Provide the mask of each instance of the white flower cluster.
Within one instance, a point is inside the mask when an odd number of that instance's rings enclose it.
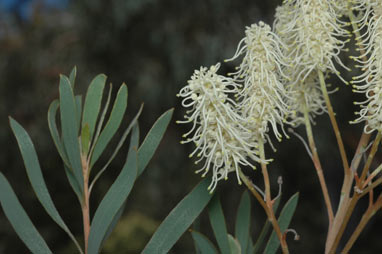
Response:
[[[286,83],[286,89],[288,93],[286,100],[291,112],[289,121],[294,127],[304,122],[304,111],[307,109],[311,122],[315,116],[326,112],[326,105],[321,90],[317,71],[326,72],[328,71],[339,75],[333,61],[334,61],[346,68],[342,63],[338,55],[344,48],[346,42],[339,39],[342,36],[348,36],[349,32],[343,28],[344,23],[339,21],[336,10],[341,7],[333,3],[347,3],[347,1],[301,0],[294,0],[292,1],[284,1],[283,5],[277,7],[275,16],[274,31],[286,46],[285,51],[287,65],[283,70],[285,74],[290,78]]]
[[[281,30],[277,32],[289,42],[293,42],[288,47],[293,49],[290,53],[291,55],[290,60],[294,67],[299,67],[297,77],[301,77],[303,81],[313,70],[319,70],[323,72],[328,71],[340,75],[334,64],[334,60],[343,67],[346,68],[341,61],[339,57],[340,52],[344,50],[347,40],[341,40],[341,37],[345,37],[351,34],[343,27],[347,24],[339,20],[334,5],[335,1],[323,0],[293,0],[291,1],[285,1],[283,5],[290,5],[284,9],[288,12],[279,15],[281,16],[275,18],[281,19],[282,16],[289,15],[287,19],[288,23],[283,25]]]
[[[263,22],[259,22],[259,24],[253,24],[244,31],[246,35],[240,42],[234,56],[226,61],[234,60],[244,55],[241,63],[236,72],[229,75],[233,75],[235,80],[244,84],[243,88],[238,95],[240,101],[239,108],[242,116],[246,118],[246,125],[256,136],[253,138],[260,139],[269,139],[267,132],[270,125],[276,137],[280,140],[282,136],[277,127],[278,124],[282,125],[288,114],[288,109],[284,98],[286,94],[285,88],[282,79],[288,78],[282,73],[282,68],[285,64],[280,46],[281,44],[279,38],[271,31],[271,27]]]
[[[307,76],[304,81],[299,80],[288,83],[286,86],[287,93],[289,94],[287,102],[291,111],[288,121],[293,127],[297,127],[301,124],[305,124],[304,111],[306,110],[308,114],[310,121],[314,123],[314,119],[317,115],[321,115],[328,112],[327,110],[323,94],[320,88],[319,79],[317,73],[313,72]]]
[[[178,96],[183,97],[182,106],[190,109],[185,117],[186,121],[176,121],[179,123],[193,123],[192,129],[187,133],[182,136],[187,139],[181,143],[195,142],[196,148],[190,155],[191,157],[196,154],[200,159],[195,162],[198,163],[205,159],[204,165],[196,173],[204,171],[203,177],[212,169],[212,182],[209,188],[212,192],[220,179],[227,179],[229,172],[236,171],[237,177],[240,184],[240,179],[238,170],[240,165],[255,167],[252,163],[247,160],[248,157],[255,161],[259,161],[256,150],[257,144],[252,140],[250,131],[240,124],[244,121],[236,111],[237,105],[229,96],[229,94],[236,94],[239,90],[240,86],[231,79],[217,74],[220,65],[218,64],[209,68],[201,67],[200,70],[196,70],[186,86],[181,89]]]
[[[182,143],[195,142],[196,148],[192,155],[196,154],[200,158],[196,163],[205,160],[204,166],[196,172],[204,171],[204,176],[212,167],[212,182],[209,189],[213,190],[220,179],[226,179],[229,172],[235,170],[240,184],[239,171],[240,166],[250,166],[254,168],[252,161],[257,162],[261,161],[258,156],[259,142],[264,143],[269,138],[268,133],[270,125],[277,138],[281,140],[281,135],[276,124],[282,124],[287,114],[287,107],[284,101],[285,90],[278,73],[281,73],[282,56],[277,36],[273,34],[270,27],[262,22],[246,29],[246,36],[239,44],[237,51],[232,59],[236,59],[243,54],[243,59],[238,71],[232,74],[235,78],[229,78],[216,73],[220,65],[213,66],[209,69],[203,67],[195,72],[186,86],[182,88],[178,96],[183,97],[182,106],[190,109],[185,117],[186,121],[177,121],[181,123],[193,123],[192,129],[183,136],[188,139]]]
[[[348,32],[343,29],[344,24],[339,21],[335,12],[340,6],[333,6],[333,1],[315,0],[293,0],[285,2],[277,11],[274,29],[262,22],[246,27],[245,36],[240,42],[233,57],[225,61],[242,60],[235,72],[229,74],[232,78],[217,74],[220,64],[207,68],[203,67],[195,71],[188,83],[177,95],[183,98],[182,105],[189,109],[185,116],[185,120],[178,123],[193,123],[191,130],[185,134],[183,143],[194,142],[197,148],[189,156],[197,155],[200,159],[196,163],[205,160],[204,164],[198,172],[204,172],[203,176],[212,170],[212,182],[209,189],[213,190],[219,180],[227,178],[229,172],[235,171],[240,183],[239,171],[241,166],[253,166],[254,162],[266,162],[270,160],[262,161],[258,156],[260,147],[267,141],[271,144],[269,134],[273,133],[279,141],[285,133],[283,125],[290,118],[289,123],[296,125],[301,124],[303,111],[308,109],[310,116],[327,112],[318,79],[318,71],[340,74],[335,67],[333,60],[342,65],[338,55],[344,48],[346,41],[342,41],[339,37],[348,36]]]
[[[374,0],[375,1],[368,0],[370,1],[357,1],[357,4],[352,8],[362,13],[361,14],[357,24],[361,24],[360,29],[364,24],[368,24],[366,32],[360,36],[361,41],[360,46],[364,49],[364,53],[359,56],[353,58],[357,61],[364,72],[352,81],[354,89],[353,92],[363,93],[366,97],[366,101],[355,103],[361,105],[361,110],[355,113],[359,116],[354,122],[355,123],[366,121],[367,123],[364,130],[365,132],[369,133],[375,130],[382,131],[382,1]]]

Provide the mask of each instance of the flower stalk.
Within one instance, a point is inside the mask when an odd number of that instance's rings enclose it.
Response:
[[[321,70],[317,70],[320,82],[321,89],[325,100],[328,111],[329,117],[335,134],[339,149],[343,165],[345,176],[346,177],[350,177],[351,173],[343,142],[341,136],[340,132],[335,116],[326,87],[324,76]]]
[[[246,186],[257,200],[263,208],[268,218],[268,219],[271,223],[274,230],[280,242],[283,254],[289,254],[289,250],[284,235],[281,231],[280,227],[276,218],[274,214],[273,207],[273,203],[271,200],[270,203],[266,197],[264,202],[264,197],[258,192],[249,178],[240,170],[239,169],[239,173],[240,177]]]
[[[266,204],[268,209],[266,211],[268,218],[270,221],[279,239],[281,245],[282,251],[285,254],[289,253],[288,246],[286,242],[286,240],[281,231],[273,210],[273,203],[271,195],[269,176],[267,166],[263,161],[265,161],[265,156],[264,145],[263,141],[259,138],[259,148],[261,163],[262,174],[263,176],[265,188],[265,196]]]
[[[318,70],[318,73],[320,82],[320,86],[325,100],[333,130],[335,134],[343,165],[344,173],[344,179],[341,191],[341,197],[339,207],[335,217],[333,220],[332,226],[329,230],[326,245],[326,249],[331,246],[335,237],[339,235],[337,233],[340,228],[343,221],[343,217],[346,216],[347,210],[348,212],[347,206],[349,205],[350,197],[350,193],[353,180],[353,174],[349,166],[344,146],[338,126],[335,116],[326,87],[324,76],[322,71]]]
[[[323,172],[321,164],[314,139],[311,124],[309,119],[309,115],[307,107],[305,107],[304,114],[306,131],[308,138],[310,149],[311,150],[313,163],[315,167],[319,180],[325,203],[327,210],[329,222],[329,228],[331,227],[333,220],[334,216],[330,198],[326,183]]]

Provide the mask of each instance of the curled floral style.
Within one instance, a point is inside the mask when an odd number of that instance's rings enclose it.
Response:
[[[355,114],[359,117],[352,123],[357,123],[365,121],[367,122],[364,131],[369,133],[375,130],[382,131],[382,67],[382,1],[368,1],[368,7],[362,8],[361,1],[357,1],[359,5],[354,6],[354,8],[358,6],[360,10],[368,14],[367,21],[365,17],[360,18],[360,23],[367,22],[368,24],[368,28],[365,33],[361,35],[361,41],[359,44],[364,50],[363,54],[352,58],[357,61],[364,72],[360,75],[354,78],[353,82],[353,92],[365,94],[367,100],[360,102],[355,102],[355,104],[360,105],[361,109]]]

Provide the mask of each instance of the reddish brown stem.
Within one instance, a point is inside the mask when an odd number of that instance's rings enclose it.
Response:
[[[366,163],[362,171],[362,172],[359,183],[361,185],[363,181],[364,181],[366,177],[374,157],[375,153],[377,152],[378,148],[381,138],[381,132],[378,132],[378,133],[374,141],[370,152]],[[360,187],[359,185],[358,187]]]
[[[368,208],[364,214],[363,214],[362,218],[349,240],[346,244],[342,252],[343,254],[348,253],[351,248],[369,221],[373,216],[376,212],[378,210],[382,207],[382,196],[379,196],[377,200],[374,204],[372,202],[370,203]]]
[[[288,254],[289,252],[285,237],[284,237],[278,224],[278,222],[274,214],[272,206],[272,202],[265,202],[261,194],[259,194],[257,190],[254,187],[252,183],[244,173],[240,170],[239,169],[239,174],[241,179],[245,184],[247,187],[263,208],[266,213],[267,216],[272,225],[274,230],[280,241],[281,246],[283,254]]]
[[[265,196],[266,204],[268,208],[266,211],[268,216],[268,218],[272,224],[275,231],[279,239],[281,245],[282,251],[284,254],[288,254],[289,252],[285,237],[283,237],[283,233],[281,231],[273,210],[273,204],[271,196],[270,183],[268,171],[266,163],[263,161],[267,160],[265,158],[264,144],[261,138],[259,138],[259,148],[261,163],[262,172],[264,181],[265,189]]]
[[[318,74],[321,88],[326,104],[328,111],[329,117],[336,137],[341,157],[345,174],[346,175],[350,174],[350,170],[345,150],[341,135],[335,116],[328,94],[323,73],[319,69]]]
[[[88,241],[90,230],[90,217],[89,196],[89,185],[88,187],[89,179],[89,170],[88,163],[85,156],[82,159],[82,164],[84,183],[84,197],[82,205],[83,226],[84,233],[85,253],[86,254],[88,253]]]
[[[318,154],[314,139],[313,134],[312,128],[310,122],[307,108],[305,106],[304,114],[306,131],[307,133],[309,144],[311,150],[312,156],[312,161],[313,161],[320,184],[324,199],[327,209],[329,224],[329,230],[331,226],[333,221],[334,216],[329,194],[322,168]]]

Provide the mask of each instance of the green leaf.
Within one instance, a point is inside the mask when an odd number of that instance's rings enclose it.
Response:
[[[82,120],[82,128],[86,123],[89,125],[89,129],[90,137],[93,137],[95,127],[101,105],[102,97],[105,85],[106,80],[106,76],[103,74],[99,74],[92,80],[88,88],[85,100],[83,115]]]
[[[103,167],[97,174],[92,181],[90,185],[89,192],[91,192],[91,190],[96,182],[107,168],[115,157],[122,146],[124,144],[125,140],[129,133],[131,129],[134,126],[138,125],[138,123],[137,121],[141,113],[143,108],[143,104],[142,104],[138,112],[134,118],[130,123],[128,127],[125,131],[120,140],[116,148],[111,156],[107,162]]]
[[[208,203],[212,197],[212,196],[207,189],[211,180],[209,177],[201,181],[187,196],[183,198],[160,225],[144,249],[142,253],[147,254],[167,254],[172,247],[186,230],[187,230],[192,223],[199,215]]]
[[[30,137],[23,127],[18,123],[14,119],[10,118],[10,124],[13,132],[17,140],[19,147],[24,163],[28,177],[35,192],[40,202],[43,206],[46,211],[51,217],[69,236],[75,243],[79,249],[81,249],[75,238],[66,225],[59,214],[52,200],[46,185],[42,174],[41,169],[36,152],[34,146]]]
[[[251,238],[250,237],[247,245],[247,250],[246,254],[255,254],[254,250],[254,246]]]
[[[90,132],[88,123],[86,123],[82,128],[81,136],[82,154],[86,156],[87,155],[89,150],[90,136]]]
[[[102,200],[96,211],[91,224],[91,228],[89,236],[88,251],[89,254],[98,254],[100,250],[102,243],[105,239],[105,237],[109,231],[115,217],[117,215],[128,196],[134,184],[137,174],[137,152],[139,131],[134,127],[131,140],[132,143],[129,150],[127,160],[119,175]]]
[[[77,181],[73,173],[73,171],[64,164],[64,170],[68,180],[79,201],[80,203],[81,205],[83,201],[83,197],[80,185]]]
[[[230,252],[232,254],[240,254],[241,252],[241,247],[239,241],[231,235],[229,234],[228,233],[228,237]]]
[[[101,132],[104,120],[109,107],[111,96],[112,88],[112,84],[109,85],[109,90],[106,102],[101,115],[100,119],[97,124],[97,129],[94,136],[92,140],[92,144],[93,144],[90,152],[92,155],[94,148],[94,143],[95,145],[97,141]]]
[[[3,174],[0,171],[0,202],[4,212],[6,216],[15,230],[17,234],[25,244],[32,253],[37,254],[51,254],[52,252],[49,248],[46,243],[33,224],[25,211],[21,205],[18,199],[9,183]]]
[[[76,110],[76,124],[77,130],[76,128],[76,133],[79,133],[81,125],[81,121],[82,105],[82,97],[81,95],[77,95],[75,96]]]
[[[201,252],[198,253],[205,254],[218,254],[218,252],[212,242],[204,235],[200,233],[195,231],[191,231],[191,234],[195,244],[196,248]]]
[[[81,192],[83,191],[83,180],[81,160],[80,155],[80,151],[77,128],[76,119],[76,107],[72,90],[69,81],[65,76],[61,75],[59,88],[60,92],[60,109],[61,117],[62,133],[62,137],[64,145],[69,162],[74,175],[78,183],[80,184]]]
[[[250,238],[250,225],[251,217],[250,219],[251,210],[251,206],[249,194],[246,190],[242,195],[237,214],[236,218],[235,231],[235,235],[239,242],[242,247],[241,249],[242,253],[242,254],[246,254],[247,250],[248,242]]]
[[[228,235],[227,231],[226,224],[223,212],[221,205],[220,200],[217,194],[216,193],[208,206],[208,210],[210,222],[221,253],[224,254],[230,254],[230,248],[228,239]]]
[[[125,200],[125,201],[117,212],[114,216],[103,238],[101,243],[101,247],[103,246],[105,242],[111,234],[117,224],[123,213],[126,206],[127,200]]]
[[[57,127],[56,120],[56,116],[59,105],[59,101],[58,100],[54,100],[50,105],[48,111],[48,124],[51,135],[57,150],[65,165],[70,166],[69,160],[68,160],[65,149],[61,140]]]
[[[164,134],[171,119],[173,112],[172,108],[161,115],[154,124],[146,136],[138,151],[138,177],[142,173],[151,159],[155,152]]]
[[[117,98],[116,99],[110,116],[95,145],[93,152],[91,156],[91,160],[90,167],[92,168],[95,163],[96,162],[119,127],[123,118],[127,105],[127,95],[128,97],[127,86],[123,83],[117,94]]]
[[[116,214],[113,219],[106,233],[102,242],[102,246],[104,242],[108,237],[109,237],[116,225],[123,213],[127,201],[125,199],[125,201]],[[139,144],[139,125],[137,122],[134,127],[130,143],[129,148],[129,150],[133,149],[137,149],[133,147],[136,146]]]
[[[74,66],[69,76],[70,83],[72,87],[72,90],[74,90],[75,82],[77,72],[77,68],[78,67]]]
[[[69,182],[73,190],[81,203],[82,201],[82,193],[81,188],[74,175],[72,170],[69,168],[71,167],[64,147],[59,134],[57,127],[56,120],[56,116],[59,105],[59,101],[58,100],[54,100],[50,105],[48,112],[48,123],[50,132],[55,145],[58,152],[64,163],[64,169]]]
[[[270,220],[266,220],[259,237],[257,239],[256,243],[253,247],[253,252],[251,253],[259,253],[260,249],[263,245],[266,237],[270,229],[271,225],[272,224],[268,221]],[[281,198],[281,194],[275,201],[273,205],[274,214],[275,212],[276,214]]]
[[[297,193],[290,198],[283,208],[280,214],[278,221],[280,228],[281,232],[284,232],[288,227],[290,223],[296,208],[298,201],[299,194]],[[265,249],[264,253],[271,254],[277,253],[276,252],[279,247],[280,243],[278,238],[275,232],[273,231]]]

